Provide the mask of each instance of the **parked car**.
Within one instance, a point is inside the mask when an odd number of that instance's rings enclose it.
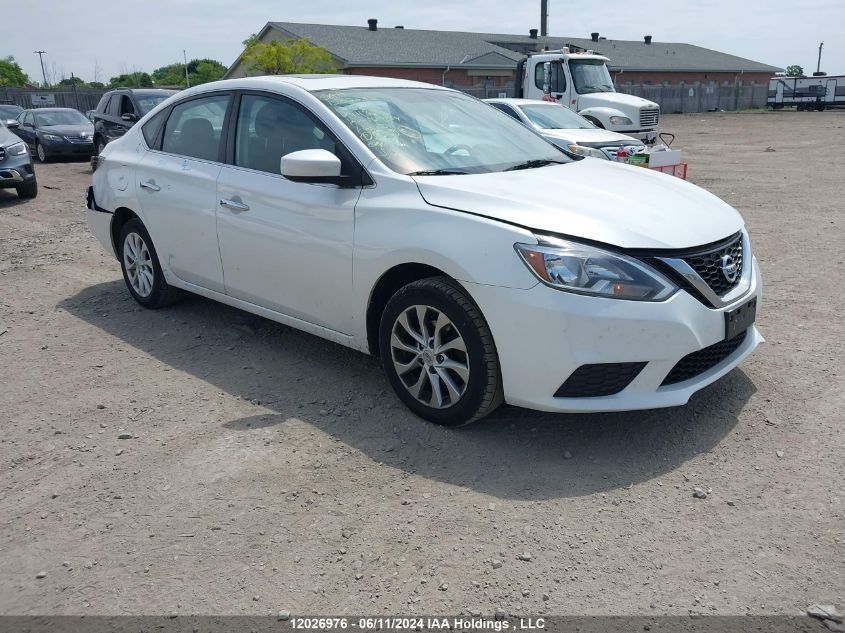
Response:
[[[105,147],[88,193],[88,227],[119,260],[129,293],[141,306],[160,309],[186,290],[381,357],[386,376],[400,399],[415,413],[439,424],[456,425],[483,418],[503,402],[548,411],[613,411],[682,405],[697,391],[729,372],[763,340],[753,323],[762,285],[743,220],[737,211],[713,195],[685,181],[607,161],[590,160],[568,154],[494,108],[462,93],[418,82],[362,76],[278,76],[226,80],[192,88],[150,112],[125,137]]]
[[[500,98],[485,100],[490,104],[515,119],[535,129],[552,143],[577,154],[605,159],[613,159],[621,146],[630,154],[646,149],[640,140],[627,135],[597,127],[581,115],[558,103],[525,99],[510,99]]]
[[[37,183],[30,153],[26,145],[4,122],[0,121],[0,188],[14,188],[21,198],[35,198],[37,194]]]
[[[17,120],[18,117],[23,110],[21,107],[13,104],[0,104],[0,123],[4,123],[8,125],[10,123]]]
[[[95,147],[98,154],[111,141],[122,136],[142,117],[160,103],[179,91],[162,89],[131,89],[127,88],[109,91],[101,99],[92,115],[95,128]]]
[[[36,155],[39,161],[43,163],[56,156],[90,156],[94,153],[93,126],[79,111],[69,108],[37,108],[23,111],[18,117],[19,127],[16,132]]]

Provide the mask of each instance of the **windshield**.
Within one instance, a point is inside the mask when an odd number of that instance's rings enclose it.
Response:
[[[336,113],[385,165],[396,172],[410,175],[484,173],[503,171],[507,169],[537,167],[554,162],[570,162],[565,154],[507,115],[474,98],[455,92],[421,88],[376,88],[317,91],[313,93]]]
[[[564,106],[555,104],[549,104],[547,105],[529,105],[519,106],[522,111],[533,124],[542,129],[587,129],[595,127],[581,116]]]
[[[80,113],[74,110],[51,110],[53,111],[35,112],[35,119],[37,126],[42,127],[61,125],[90,125],[90,121]]]
[[[570,61],[569,66],[575,88],[579,94],[584,94],[598,92],[615,92],[612,81],[604,61],[596,59],[594,60]]]
[[[142,116],[154,108],[160,103],[174,94],[176,91],[164,94],[136,94],[136,98],[140,107]]]
[[[13,105],[0,105],[0,119],[15,119],[23,111],[20,107]]]

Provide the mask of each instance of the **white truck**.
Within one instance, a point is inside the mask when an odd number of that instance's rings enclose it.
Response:
[[[518,62],[516,72],[516,97],[530,99],[553,100],[575,111],[599,127],[634,137],[648,144],[656,142],[660,114],[659,105],[643,98],[616,92],[607,67],[608,58],[590,51],[574,52],[567,46],[558,51],[533,54]]]

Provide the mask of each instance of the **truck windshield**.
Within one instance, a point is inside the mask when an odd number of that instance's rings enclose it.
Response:
[[[521,105],[520,108],[526,116],[533,124],[542,129],[588,129],[594,127],[591,123],[573,111],[562,105],[549,103],[539,103],[536,105]]]
[[[498,110],[474,98],[456,92],[423,88],[355,88],[351,89],[316,91],[315,95],[332,110],[367,147],[392,171],[409,175],[453,175],[486,173],[517,169],[540,167],[553,163],[567,163],[573,160],[520,123]]]
[[[603,60],[594,59],[590,60],[570,61],[569,64],[573,82],[576,90],[580,94],[585,94],[599,92],[614,92],[613,84],[606,66]]]

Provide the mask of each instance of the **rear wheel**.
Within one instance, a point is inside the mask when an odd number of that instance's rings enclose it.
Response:
[[[132,296],[138,303],[147,308],[156,309],[172,304],[179,298],[180,292],[165,281],[154,245],[143,223],[138,218],[132,218],[122,227],[120,238],[120,260],[125,282]]]
[[[503,401],[501,377],[498,358],[490,329],[478,308],[457,283],[445,276],[420,280],[404,286],[389,300],[381,319],[379,341],[383,367],[393,388],[404,404],[419,416],[441,425],[457,426],[478,420],[493,412]]]
[[[17,187],[16,190],[17,193],[20,198],[28,199],[32,199],[36,197],[38,192],[37,183],[34,179],[32,181],[23,185]]]

